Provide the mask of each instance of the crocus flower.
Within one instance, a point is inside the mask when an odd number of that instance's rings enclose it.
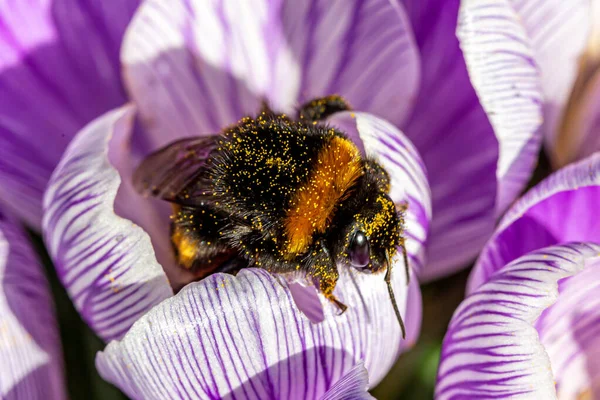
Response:
[[[62,399],[66,397],[63,374],[62,355],[54,312],[48,286],[38,260],[28,242],[27,237],[15,220],[4,211],[0,209],[0,398],[9,400],[16,399]]]
[[[600,220],[598,210],[600,198],[600,152],[559,171],[531,190],[509,210],[483,251],[470,277],[467,291],[469,295],[454,314],[444,341],[438,375],[436,399],[478,398],[569,399],[597,398],[600,394],[600,365],[598,361],[600,318],[597,293],[600,282]]]
[[[541,109],[539,72],[532,58],[529,40],[513,8],[505,3],[464,1],[457,38],[459,1],[356,0],[352,1],[171,1],[147,0],[138,8],[126,30],[119,60],[114,52],[130,14],[108,6],[102,19],[86,26],[103,45],[98,60],[93,46],[84,48],[94,61],[103,60],[103,67],[73,64],[61,65],[26,85],[13,88],[18,94],[44,101],[49,82],[56,91],[34,110],[78,117],[68,126],[52,119],[54,131],[66,138],[55,150],[44,152],[45,144],[32,139],[50,118],[3,107],[0,111],[26,125],[7,126],[3,140],[24,143],[9,166],[1,169],[2,198],[33,225],[39,221],[39,193],[45,189],[43,227],[45,241],[61,279],[81,315],[109,345],[97,358],[99,373],[134,398],[236,397],[314,398],[338,395],[340,390],[366,389],[365,366],[370,387],[382,379],[400,352],[416,340],[420,323],[420,303],[417,279],[407,287],[403,273],[393,274],[395,291],[408,328],[407,340],[402,342],[382,276],[368,276],[342,269],[336,296],[352,307],[341,317],[309,289],[256,269],[243,270],[235,276],[216,274],[195,283],[174,263],[168,236],[169,224],[165,207],[136,195],[131,186],[131,172],[145,154],[180,137],[216,133],[245,115],[257,113],[264,99],[277,111],[291,113],[298,104],[315,97],[340,93],[357,111],[334,114],[327,122],[345,131],[367,155],[377,158],[392,176],[392,200],[408,201],[407,244],[412,268],[422,281],[451,272],[473,258],[493,230],[494,220],[516,196],[529,177],[540,142]],[[75,32],[56,29],[66,14],[51,12],[59,0],[37,8],[9,7],[2,17],[10,22],[10,37],[25,37],[23,25],[13,21],[41,19],[48,27],[50,43],[81,43]],[[88,97],[103,99],[102,87],[79,91],[72,70],[86,75],[89,67],[103,73],[115,95],[95,108],[86,107]],[[18,72],[27,74],[38,70],[24,50],[12,59]],[[78,130],[48,182],[47,178],[67,140]],[[77,16],[99,11],[71,6]],[[17,206],[20,196],[26,197],[27,208]],[[45,172],[33,175],[31,164]],[[114,71],[122,70],[122,82]]]

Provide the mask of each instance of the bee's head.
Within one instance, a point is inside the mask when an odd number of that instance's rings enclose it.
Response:
[[[341,238],[342,243],[338,243],[338,257],[345,261],[350,266],[367,273],[376,272],[386,267],[388,260],[393,257],[400,243],[402,231],[402,217],[397,211],[394,203],[387,194],[380,192],[370,197],[357,213],[353,217],[351,223],[347,225],[344,234]]]

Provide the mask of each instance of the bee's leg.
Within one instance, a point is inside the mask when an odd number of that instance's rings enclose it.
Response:
[[[309,274],[311,276],[317,281],[320,291],[325,297],[339,308],[341,314],[345,312],[348,307],[336,298],[333,293],[339,278],[339,273],[336,265],[323,241],[318,240],[315,244],[309,264],[310,265]]]
[[[335,296],[332,295],[327,298],[336,305],[339,309],[340,310],[340,314],[338,315],[341,315],[346,311],[348,307],[337,299]]]
[[[340,311],[340,315],[346,311],[348,307],[343,303],[337,299],[333,293],[335,287],[339,276],[337,269],[332,271],[328,271],[319,277],[319,287],[321,291],[327,299],[337,306]]]
[[[336,298],[333,292],[337,283],[339,277],[339,273],[336,267],[332,264],[321,268],[317,267],[315,276],[319,283],[319,288],[320,290],[326,298],[338,307],[340,311],[340,315],[346,311],[348,307]]]
[[[339,95],[332,95],[326,97],[318,98],[310,101],[302,105],[299,110],[298,115],[299,119],[313,122],[320,121],[337,112],[342,111],[347,111],[351,109],[348,103]]]

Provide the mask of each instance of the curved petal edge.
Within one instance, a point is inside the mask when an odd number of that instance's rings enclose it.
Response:
[[[356,109],[370,112],[398,124],[405,120],[413,106],[420,80],[420,60],[408,19],[402,4],[394,0],[349,0],[338,2],[323,0],[299,1],[269,1],[265,0],[239,1],[176,0],[166,3],[159,0],[144,1],[127,32],[121,54],[127,88],[156,147],[160,147],[176,137],[209,134],[219,131],[244,116],[257,114],[264,99],[273,110],[290,114],[300,105],[314,98],[337,94],[343,96]]]
[[[600,242],[600,220],[596,218],[598,205],[600,201],[600,152],[585,159],[561,169],[530,190],[511,207],[500,222],[494,234],[482,251],[469,278],[467,289],[468,294],[485,282],[497,270],[520,256],[537,249],[557,244],[576,241],[583,242],[587,241]]]
[[[455,312],[444,340],[436,387],[436,398],[441,400],[461,397],[476,398],[518,396],[523,399],[556,399],[555,383],[549,357],[540,340],[534,324],[543,312],[558,299],[558,280],[576,274],[584,268],[587,260],[600,256],[600,245],[578,243],[546,248],[521,257],[500,270],[468,297]]]
[[[119,138],[129,135],[136,111],[130,106],[124,106],[100,117],[85,127],[71,143],[53,174],[44,199],[44,210],[43,229],[45,242],[60,278],[78,311],[99,336],[105,340],[121,337],[137,319],[154,305],[171,296],[173,292],[161,266],[157,261],[150,238],[144,230],[129,220],[114,214],[115,198],[121,182],[118,171],[108,161],[108,146],[112,137]]]
[[[507,0],[462,0],[461,5],[457,33],[472,82],[481,103],[492,124],[500,146],[498,166],[497,170],[498,188],[496,206],[497,214],[501,214],[520,193],[528,181],[535,167],[542,139],[541,132],[543,99],[540,73],[529,38],[519,16]]]

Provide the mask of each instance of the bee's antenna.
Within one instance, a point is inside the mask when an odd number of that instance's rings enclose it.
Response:
[[[386,257],[387,269],[385,277],[385,281],[387,285],[390,297],[398,322],[399,322],[402,334],[402,338],[405,339],[406,333],[405,326],[401,315],[397,305],[391,282],[391,273],[392,265],[391,261],[389,257],[389,253],[390,252],[386,251]]]

